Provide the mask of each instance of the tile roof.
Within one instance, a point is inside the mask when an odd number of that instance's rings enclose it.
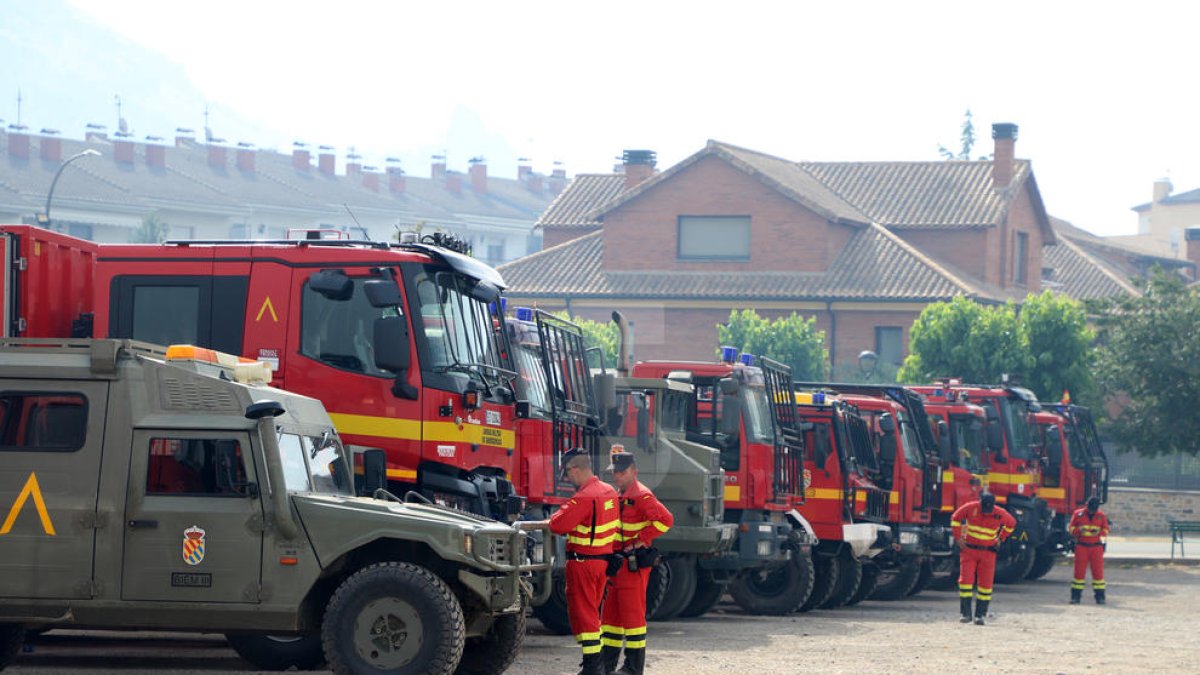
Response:
[[[1194,189],[1189,191],[1167,196],[1159,201],[1160,204],[1177,204],[1200,203],[1200,189]],[[1148,202],[1132,207],[1132,210],[1139,212],[1149,210],[1152,206],[1154,202]]]
[[[1110,297],[1116,295],[1139,295],[1138,291],[1121,271],[1087,252],[1068,237],[1062,236],[1056,245],[1043,247],[1043,266],[1053,268],[1053,274],[1042,282],[1043,287],[1066,295],[1077,300],[1091,298]]]
[[[599,205],[603,205],[619,196],[625,190],[625,176],[621,174],[581,174],[576,176],[541,215],[535,226],[573,227],[598,227],[601,223],[590,215]]]
[[[826,273],[761,272],[713,273],[698,271],[602,271],[603,231],[591,233],[499,267],[513,295],[537,297],[705,298],[716,299],[807,300],[869,300],[924,301],[948,299],[960,295],[977,297],[984,295],[983,290],[969,284],[882,227],[872,224],[857,231]]]

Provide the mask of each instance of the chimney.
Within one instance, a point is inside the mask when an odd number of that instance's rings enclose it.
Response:
[[[184,128],[180,127],[175,130],[176,134],[175,139],[175,147],[193,146],[195,144],[194,135],[194,130],[189,128]]]
[[[447,172],[445,175],[445,183],[447,190],[453,194],[457,195],[461,194],[462,186],[462,174],[455,172]]]
[[[631,189],[652,176],[655,172],[656,160],[656,152],[649,150],[625,150],[622,155],[622,162],[625,179],[625,190]]]
[[[446,164],[444,155],[432,155],[431,172],[431,177],[434,181],[443,180],[446,176]]]
[[[362,180],[363,186],[372,191],[378,192],[379,188],[379,182],[380,174],[377,168],[372,166],[368,166],[362,168]]]
[[[565,169],[561,168],[560,162],[554,162],[555,166],[548,181],[548,188],[552,194],[557,195],[565,188],[567,182]]]
[[[86,124],[85,139],[86,142],[107,141],[107,137],[106,126],[104,125],[93,123]]]
[[[1170,195],[1173,189],[1173,186],[1168,178],[1162,178],[1154,182],[1153,189],[1153,202],[1158,203]]]
[[[145,159],[147,166],[160,169],[165,167],[165,146],[161,144],[162,138],[157,136],[147,136],[145,140],[149,141],[145,145]]]
[[[236,158],[236,165],[238,170],[242,172],[251,173],[255,172],[255,163],[256,151],[252,143],[244,142],[239,142]]]
[[[473,191],[481,196],[487,193],[487,166],[483,157],[475,157],[470,160],[469,174],[469,178]]]
[[[1015,172],[1015,144],[1018,134],[1018,125],[1010,123],[997,123],[992,125],[992,134],[994,141],[994,149],[992,175],[994,188],[1000,189],[1009,187]]]
[[[114,159],[117,163],[126,164],[133,164],[134,160],[134,143],[129,134],[119,132],[114,135],[113,144],[113,153]]]
[[[361,156],[353,152],[351,152],[347,157],[345,168],[346,176],[349,178],[359,176],[362,172]]]
[[[328,176],[334,176],[336,171],[336,161],[333,146],[321,145],[319,148],[318,168],[321,173]]]
[[[210,143],[208,146],[207,155],[208,165],[212,167],[226,168],[226,149],[224,146]]]
[[[386,169],[388,180],[389,191],[395,194],[401,194],[405,192],[406,188],[406,181],[403,170],[398,164],[398,159],[392,158],[388,158],[389,165]]]
[[[27,127],[15,124],[10,124],[8,128],[8,154],[15,158],[28,159],[30,154],[30,138],[26,131]]]
[[[541,193],[543,180],[541,175],[532,172],[528,175],[527,186],[530,191],[536,193]]]
[[[293,143],[293,165],[294,169],[307,172],[311,164],[310,153],[307,149],[304,143],[297,141]]]
[[[524,182],[527,176],[528,176],[532,173],[532,169],[529,158],[522,158],[518,158],[518,169],[517,178],[519,182]]]
[[[62,147],[61,138],[58,137],[59,131],[55,129],[42,128],[41,131],[42,137],[40,145],[40,155],[41,159],[46,161],[57,162],[62,160]]]

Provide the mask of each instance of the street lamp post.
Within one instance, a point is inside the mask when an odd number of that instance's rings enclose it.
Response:
[[[858,357],[858,364],[865,381],[869,382],[874,373],[878,360],[878,355],[874,352],[870,350],[863,350]]]
[[[48,191],[44,213],[37,219],[40,224],[46,227],[50,227],[51,223],[50,216],[50,212],[53,194],[56,185],[65,168],[73,162],[84,157],[95,156],[99,156],[101,153],[93,149],[86,149],[73,155],[64,161],[57,171],[51,183]]]

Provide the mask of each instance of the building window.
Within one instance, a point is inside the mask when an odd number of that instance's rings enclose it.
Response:
[[[902,340],[903,332],[901,327],[894,327],[880,326],[875,328],[875,350],[881,364],[888,364],[897,366],[901,365],[903,358]]]
[[[487,249],[487,260],[492,264],[498,264],[504,262],[504,244],[502,240],[501,242],[488,244]]]
[[[1014,272],[1014,283],[1023,286],[1027,284],[1028,254],[1028,234],[1023,232],[1018,232],[1016,236],[1016,244]]]
[[[682,260],[750,260],[750,216],[679,216],[678,221],[678,258]]]

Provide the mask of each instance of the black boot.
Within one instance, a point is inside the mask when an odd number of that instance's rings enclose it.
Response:
[[[1106,591],[1104,589],[1094,590],[1094,595],[1096,604],[1101,605],[1106,604],[1106,599],[1105,595]]]
[[[625,661],[621,668],[612,675],[643,675],[645,664],[645,648],[633,649],[625,648]]]
[[[960,620],[961,623],[970,623],[972,620],[972,597],[962,597],[960,600],[960,611],[961,615]]]
[[[621,652],[621,647],[617,647],[605,645],[601,651],[601,659],[603,671],[605,675],[609,675],[616,671]]]
[[[975,625],[985,625],[985,619],[990,601],[988,600],[979,600],[976,604],[976,609],[974,621]]]
[[[604,669],[601,652],[589,654],[584,654],[581,663],[581,669],[577,675],[609,675]]]
[[[1071,588],[1070,604],[1080,604],[1082,595],[1082,589]]]

